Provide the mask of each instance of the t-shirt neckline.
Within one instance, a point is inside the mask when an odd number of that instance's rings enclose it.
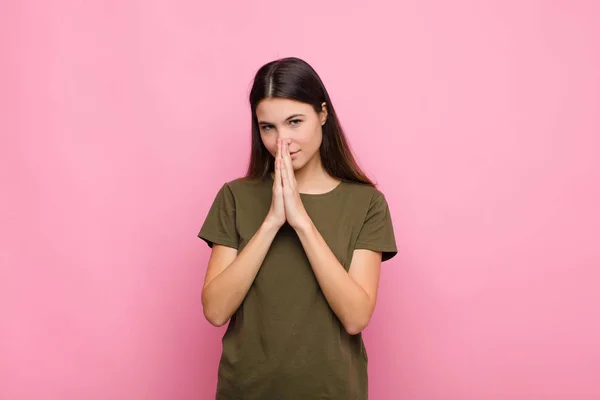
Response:
[[[344,182],[343,180],[340,180],[336,186],[330,190],[326,192],[320,193],[300,193],[300,196],[304,198],[315,198],[327,196],[332,194],[336,192],[340,189]],[[268,174],[268,178],[272,183],[274,179],[271,174]]]

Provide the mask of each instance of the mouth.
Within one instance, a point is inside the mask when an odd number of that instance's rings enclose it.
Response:
[[[296,155],[301,151],[299,149],[298,151],[292,152],[290,152],[290,156],[293,160],[294,159]]]

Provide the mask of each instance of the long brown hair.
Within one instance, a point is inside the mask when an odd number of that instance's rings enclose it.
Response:
[[[323,137],[320,149],[321,161],[326,172],[333,177],[345,181],[367,184],[374,186],[374,184],[359,167],[353,156],[334,108],[325,86],[316,72],[307,62],[295,57],[290,57],[273,61],[266,64],[257,71],[249,97],[252,119],[252,134],[251,155],[246,177],[253,179],[260,179],[265,177],[274,170],[274,159],[262,142],[256,114],[256,109],[259,102],[266,98],[283,98],[295,100],[311,105],[317,113],[322,112],[322,102],[326,103],[328,115],[325,123],[322,127]]]

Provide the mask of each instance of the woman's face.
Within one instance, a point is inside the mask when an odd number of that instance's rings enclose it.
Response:
[[[299,170],[311,162],[320,162],[320,155],[319,151],[322,140],[322,126],[328,116],[324,102],[320,113],[316,113],[311,105],[293,100],[280,98],[268,98],[263,100],[257,105],[256,112],[261,138],[264,145],[274,158],[277,152],[277,140],[281,139],[289,142],[289,149],[294,170]]]

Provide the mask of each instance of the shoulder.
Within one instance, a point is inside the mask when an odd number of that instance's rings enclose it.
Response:
[[[270,190],[271,186],[272,186],[267,179],[252,179],[245,177],[241,177],[232,180],[226,181],[219,190],[236,199],[240,198],[257,196],[260,193]]]
[[[352,182],[344,182],[345,187],[348,194],[355,200],[363,202],[367,202],[369,204],[382,203],[386,203],[386,199],[384,193],[376,187],[371,185]]]
[[[246,177],[240,177],[224,182],[224,186],[233,191],[249,189],[264,185],[267,179],[253,179]]]

